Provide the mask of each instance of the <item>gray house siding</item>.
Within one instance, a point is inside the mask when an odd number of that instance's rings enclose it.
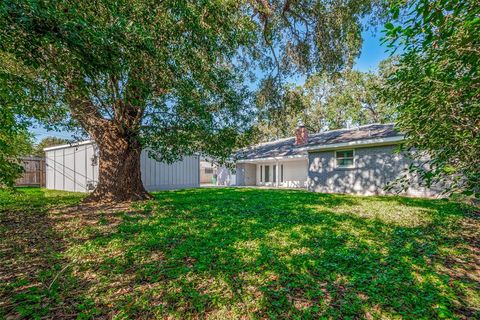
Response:
[[[354,168],[336,168],[335,163],[335,150],[327,151],[315,152],[309,153],[308,182],[308,189],[315,192],[332,193],[348,193],[368,195],[381,194],[385,194],[384,187],[397,178],[407,169],[410,163],[409,159],[404,155],[395,153],[396,145],[381,146],[358,148],[354,149]],[[415,196],[433,196],[439,192],[414,185],[407,190],[404,194]]]
[[[252,186],[256,185],[256,166],[255,164],[243,163],[237,163],[236,168],[236,179],[237,185],[242,186]]]

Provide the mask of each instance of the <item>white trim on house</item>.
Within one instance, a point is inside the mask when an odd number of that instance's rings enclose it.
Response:
[[[376,146],[396,144],[401,143],[404,139],[404,135],[398,135],[398,136],[383,138],[368,139],[339,143],[323,145],[298,149],[300,151],[305,151],[309,152],[330,150],[342,148],[366,147],[371,146]]]
[[[70,147],[74,147],[84,145],[92,144],[95,142],[92,140],[85,140],[87,141],[75,142],[74,142],[70,144],[66,144],[49,147],[43,149],[43,151],[49,151],[53,150],[62,149]]]
[[[335,150],[334,153],[334,164],[336,169],[350,169],[355,168],[356,163],[355,158],[355,149],[353,148],[349,148],[351,149],[343,149]],[[337,154],[339,152],[343,152],[345,151],[352,151],[352,165],[345,166],[339,165],[338,164],[339,157],[338,159]],[[351,157],[342,157],[344,158],[339,158],[342,159],[348,159]]]
[[[363,176],[372,168],[360,168],[351,172],[335,173],[334,170],[347,170],[356,168],[359,163],[357,157],[369,151],[364,149],[379,147],[387,147],[389,151],[395,149],[395,145],[402,143],[405,139],[404,135],[395,131],[392,125],[376,125],[369,129],[370,125],[364,126],[362,133],[347,129],[333,130],[341,131],[339,135],[327,133],[324,137],[320,134],[312,138],[309,143],[302,145],[295,145],[283,139],[254,146],[239,153],[239,157],[244,159],[239,159],[235,162],[240,165],[241,174],[239,180],[241,185],[252,185],[252,179],[256,179],[256,185],[279,187],[292,187],[297,188],[308,187],[317,188],[319,183],[340,188],[352,183],[359,184],[349,180],[353,177],[357,180],[365,179],[369,184],[368,188],[378,192],[377,182]],[[353,151],[353,165],[350,165],[351,160],[337,160],[337,151]],[[274,182],[271,175],[269,181],[265,182],[265,168],[267,164],[271,170],[276,165],[277,171],[270,170],[271,173],[276,175]],[[285,177],[282,183],[281,174],[282,163],[285,167]],[[319,169],[327,166],[332,169],[322,171]],[[327,177],[329,181],[322,181],[323,177],[320,173]],[[337,166],[337,161],[341,162],[344,166]],[[337,139],[344,142],[333,143]],[[273,144],[269,148],[261,146]],[[322,162],[325,158],[329,163]],[[350,153],[345,158],[350,159]],[[336,185],[340,182],[343,186]],[[398,165],[404,165],[401,161]],[[395,157],[392,161],[397,161]]]
[[[255,185],[259,186],[289,188],[306,188],[308,179],[308,158],[294,158],[296,159],[266,161],[254,163],[256,172]],[[266,167],[269,166],[269,180],[265,181]],[[282,177],[282,166],[283,168],[283,180]]]
[[[284,156],[270,157],[264,158],[246,159],[238,160],[235,162],[240,163],[250,163],[265,162],[269,162],[277,160],[287,160],[291,159],[292,160],[307,159],[309,155],[305,154],[302,154],[298,155]]]
[[[298,152],[310,152],[331,150],[344,149],[352,149],[360,147],[364,147],[377,146],[397,144],[401,143],[404,139],[404,135],[393,136],[395,137],[380,138],[359,140],[347,142],[331,144],[316,146],[306,147],[297,149]],[[293,160],[305,158],[305,159],[309,158],[307,154],[299,154],[297,155],[281,156],[261,158],[247,159],[236,160],[237,163],[251,163],[268,162],[278,160]]]

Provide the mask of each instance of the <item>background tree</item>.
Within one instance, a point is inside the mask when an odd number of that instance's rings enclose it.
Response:
[[[15,120],[14,114],[3,105],[0,104],[0,184],[0,188],[4,187],[11,188],[14,186],[15,180],[24,172],[23,167],[21,164],[20,158],[29,154],[32,147],[32,142],[31,137],[26,128],[18,124]]]
[[[2,61],[0,72],[0,187],[6,187],[10,188],[14,186],[15,181],[24,171],[21,163],[20,158],[27,155],[31,152],[32,144],[32,137],[28,132],[29,118],[33,115],[27,105],[28,100],[23,89],[23,82],[18,79],[17,75],[25,71],[22,67],[18,64],[7,54],[0,52],[0,61]],[[37,115],[40,119],[44,117],[44,113],[38,110]],[[29,81],[27,76],[24,81]]]
[[[403,49],[400,60],[389,80],[387,95],[394,103],[398,104],[398,126],[406,135],[405,148],[425,151],[416,154],[421,155],[426,152],[430,159],[421,161],[411,169],[420,174],[427,186],[437,182],[443,182],[450,186],[450,191],[462,191],[480,197],[480,71],[480,8],[478,1],[430,0],[408,1],[398,1],[391,8],[393,21],[386,24],[386,39],[393,49]]]
[[[275,78],[278,85],[285,77],[294,73],[327,72],[337,71],[351,64],[361,48],[361,18],[376,8],[376,0],[319,1],[262,0],[182,1],[111,0],[91,1],[4,0],[0,4],[0,50],[14,59],[25,71],[19,75],[25,92],[29,94],[31,108],[40,110],[49,109],[48,115],[64,115],[62,119],[50,116],[48,122],[56,125],[67,122],[80,125],[97,143],[100,151],[99,181],[97,187],[88,200],[110,201],[144,199],[149,197],[143,186],[140,175],[140,151],[147,146],[158,160],[172,161],[195,152],[215,158],[220,163],[237,147],[247,140],[252,111],[248,106],[247,75],[263,74]]]
[[[69,144],[67,143],[71,142],[67,139],[60,138],[56,137],[44,137],[39,143],[34,145],[32,152],[32,155],[40,157],[44,157],[45,155],[45,151],[44,153],[43,149],[46,148],[59,145]]]
[[[305,124],[311,133],[373,123],[385,123],[394,121],[395,110],[394,106],[386,101],[382,95],[382,90],[385,80],[385,74],[391,66],[391,62],[387,61],[381,64],[378,73],[356,71],[349,69],[334,75],[328,74],[319,74],[309,77],[304,85],[298,86],[289,85],[284,87],[284,94],[273,95],[268,82],[264,82],[264,87],[258,92],[256,101],[260,111],[260,117],[258,125],[259,140],[268,140],[291,136],[299,121]]]

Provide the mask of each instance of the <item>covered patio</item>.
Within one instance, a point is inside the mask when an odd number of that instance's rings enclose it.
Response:
[[[306,188],[308,175],[307,171],[308,165],[308,160],[307,155],[303,154],[302,155],[249,159],[237,161],[237,166],[236,170],[237,176],[237,185],[242,186],[260,186],[286,188]]]

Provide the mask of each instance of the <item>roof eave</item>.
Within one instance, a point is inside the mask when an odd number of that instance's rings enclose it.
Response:
[[[236,160],[236,163],[246,163],[261,162],[265,162],[279,160],[289,160],[304,159],[308,158],[306,153],[304,154],[300,154],[284,156],[265,157],[261,158],[254,158],[242,159]]]
[[[54,150],[67,148],[72,147],[76,147],[82,145],[92,144],[95,142],[92,140],[85,140],[87,141],[76,142],[69,144],[60,145],[44,148],[43,151],[50,151]]]
[[[344,148],[361,147],[378,146],[399,144],[405,139],[405,135],[399,135],[395,136],[382,138],[377,138],[358,140],[333,144],[321,145],[306,147],[298,150],[303,151],[312,152],[321,151],[334,150]]]

